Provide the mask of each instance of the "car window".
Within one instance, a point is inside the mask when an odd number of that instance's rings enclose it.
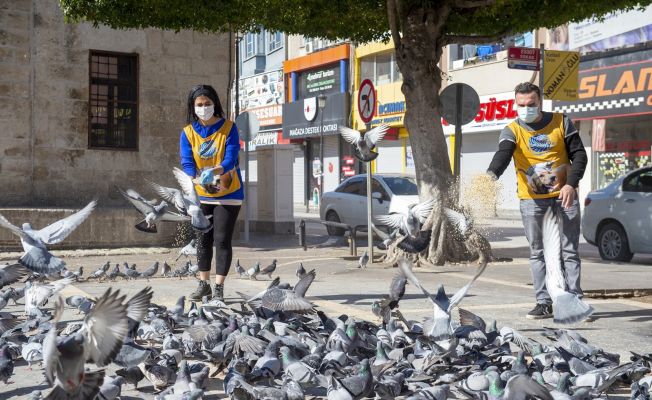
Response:
[[[415,180],[411,178],[401,177],[383,177],[383,179],[393,194],[398,195],[418,195],[418,189]]]
[[[359,178],[356,178],[349,181],[342,187],[337,190],[337,192],[344,193],[359,195],[366,195],[366,187],[363,183],[363,179]]]
[[[372,193],[377,192],[381,193],[381,198],[384,200],[390,200],[390,196],[381,184],[377,179],[372,179]],[[366,190],[365,193],[366,195]]]
[[[652,192],[652,170],[646,170],[627,178],[623,183],[623,190],[633,192]]]

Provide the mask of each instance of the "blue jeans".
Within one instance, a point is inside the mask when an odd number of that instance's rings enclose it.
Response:
[[[553,304],[545,285],[546,275],[546,268],[543,250],[542,223],[545,212],[551,207],[555,207],[558,212],[560,226],[562,258],[567,291],[582,297],[582,291],[580,286],[581,264],[578,252],[581,216],[578,199],[574,201],[571,207],[565,209],[561,205],[561,201],[556,198],[548,199],[520,200],[520,210],[525,231],[530,248],[530,263],[534,290],[537,303],[544,304]]]

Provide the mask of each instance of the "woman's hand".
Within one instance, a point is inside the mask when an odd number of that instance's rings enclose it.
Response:
[[[209,168],[204,170],[203,171],[199,177],[199,181],[201,185],[205,185],[212,184],[214,177],[213,169]]]

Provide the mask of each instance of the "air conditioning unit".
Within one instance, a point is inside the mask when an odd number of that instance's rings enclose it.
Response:
[[[313,43],[311,42],[307,42],[305,45],[305,49],[306,53],[309,53],[313,52]]]

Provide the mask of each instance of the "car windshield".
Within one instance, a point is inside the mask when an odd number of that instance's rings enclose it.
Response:
[[[413,178],[399,177],[383,177],[384,181],[390,189],[393,194],[398,195],[418,195],[418,191],[416,183]]]

